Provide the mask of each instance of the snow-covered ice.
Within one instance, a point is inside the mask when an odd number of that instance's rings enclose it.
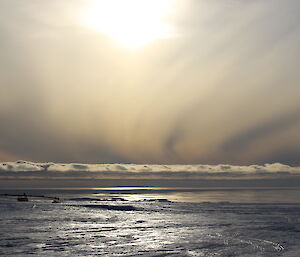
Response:
[[[54,203],[46,199],[32,199],[28,202],[19,202],[14,198],[0,197],[0,256],[149,256],[194,256],[205,257],[216,256],[271,257],[275,256],[296,257],[300,256],[299,244],[300,240],[300,203],[283,202],[278,203],[255,201],[250,202],[218,201],[212,202],[204,201],[155,201],[156,194],[142,195],[136,192],[108,195],[95,190],[87,192],[80,191],[76,192],[48,192],[64,198],[61,203]],[[167,195],[160,194],[161,198]]]

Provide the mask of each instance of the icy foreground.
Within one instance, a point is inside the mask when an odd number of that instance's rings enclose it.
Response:
[[[299,222],[300,204],[296,203],[252,203],[206,202],[198,203],[158,201],[141,201],[131,200],[127,201],[117,198],[113,201],[99,200],[92,195],[76,195],[76,198],[66,198],[62,203],[55,203],[45,200],[32,200],[28,202],[18,202],[14,199],[8,199],[0,198],[0,256],[179,256],[199,256],[203,257],[218,256],[249,256],[253,257],[266,256],[270,257],[278,256],[295,257],[300,256],[299,244],[300,240],[300,231]]]

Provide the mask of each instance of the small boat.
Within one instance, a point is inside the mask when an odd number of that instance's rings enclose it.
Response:
[[[60,202],[59,198],[57,198],[53,200],[52,203],[60,203]]]
[[[20,201],[24,202],[28,202],[28,198],[26,194],[24,192],[24,195],[18,197],[17,200]]]

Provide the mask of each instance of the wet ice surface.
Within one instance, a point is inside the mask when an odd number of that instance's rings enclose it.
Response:
[[[275,204],[267,203],[236,203],[222,202],[208,203],[141,201],[122,201],[118,198],[114,201],[98,201],[94,194],[89,197],[84,197],[69,198],[62,202],[56,204],[46,200],[32,200],[28,202],[18,202],[14,199],[0,199],[0,256],[129,256],[201,256],[205,257],[214,256],[266,256],[270,257],[277,256],[300,256],[299,244],[300,240],[300,203]]]

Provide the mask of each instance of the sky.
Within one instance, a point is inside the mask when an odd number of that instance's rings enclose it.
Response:
[[[26,160],[38,163],[48,162],[69,163],[121,163],[152,164],[255,165],[278,163],[289,170],[293,166],[300,166],[300,18],[299,14],[300,4],[299,0],[167,0],[163,1],[133,0],[0,0],[0,162],[14,162],[18,160]]]

